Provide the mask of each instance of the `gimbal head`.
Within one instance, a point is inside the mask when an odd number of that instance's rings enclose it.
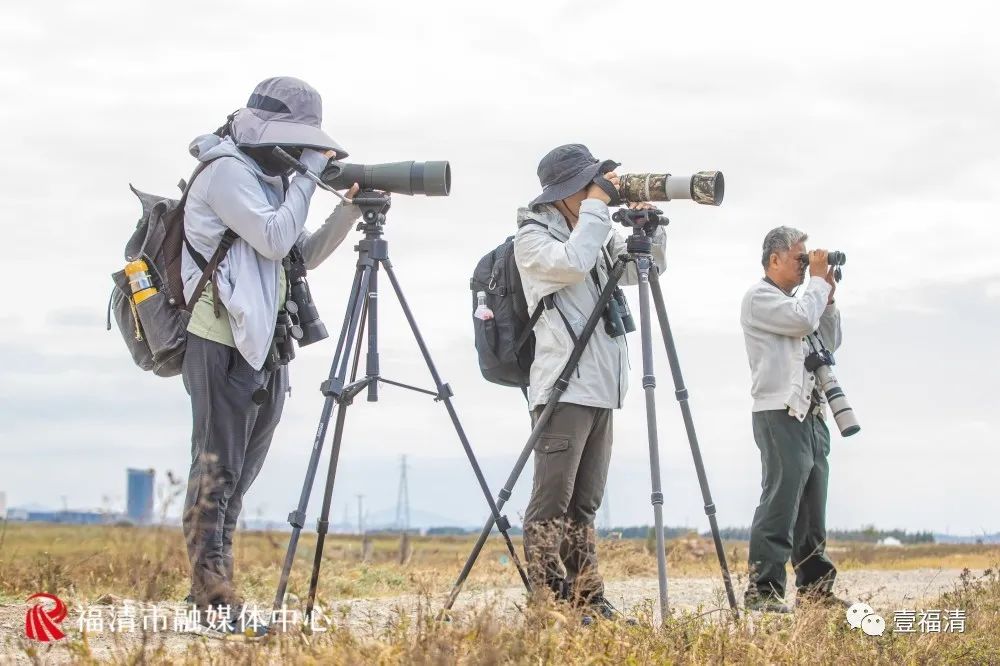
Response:
[[[658,226],[669,224],[669,219],[663,216],[663,211],[655,208],[647,209],[639,209],[621,208],[613,214],[612,219],[626,227],[632,227],[632,233],[626,240],[626,246],[629,253],[636,254],[650,254],[652,250],[652,236]]]

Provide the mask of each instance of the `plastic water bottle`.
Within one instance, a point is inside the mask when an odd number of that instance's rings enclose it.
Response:
[[[494,312],[486,305],[486,293],[480,290],[477,294],[477,307],[474,313],[476,318],[484,321],[494,319]]]
[[[128,263],[125,267],[125,272],[129,280],[133,301],[136,304],[140,303],[158,292],[152,280],[147,263],[144,260],[140,259]]]

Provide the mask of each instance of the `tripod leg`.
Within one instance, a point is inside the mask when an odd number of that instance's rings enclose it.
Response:
[[[622,259],[618,259],[609,274],[608,280],[576,343],[562,372],[553,387],[550,396],[498,498],[495,508],[483,528],[476,543],[454,585],[444,608],[445,612],[453,606],[461,589],[489,536],[499,511],[511,496],[514,487],[535,445],[548,423],[560,397],[564,392],[595,329],[626,267],[626,262]],[[531,586],[525,585],[529,592]]]
[[[662,292],[656,272],[650,271],[650,285],[669,362],[677,399],[679,403],[703,499],[705,512],[708,517],[730,607],[735,617],[739,617],[736,599],[716,516],[716,508],[712,499],[688,400],[688,392],[684,384],[680,368],[679,361],[665,307]]]
[[[292,529],[273,605],[274,610],[279,610],[282,606],[301,531],[305,520],[305,516],[330,418],[337,395],[331,391],[331,387],[343,386],[347,371],[347,363],[350,349],[362,311],[362,296],[367,290],[368,279],[370,268],[359,264],[352,289],[352,293],[335,357],[330,369],[330,377],[324,384],[323,390],[326,396],[309,461],[305,479],[297,507],[288,517]]]
[[[650,261],[648,257],[638,257],[637,262],[639,282],[640,327],[642,352],[643,384],[645,398],[651,481],[651,502],[653,507],[661,623],[665,622],[669,611],[662,507],[663,503],[663,496],[661,483],[655,399],[655,379],[653,362],[649,298]]]
[[[379,262],[373,262],[369,287],[365,295],[368,327],[366,366],[366,377],[380,377],[380,368],[378,346],[378,298],[377,300]],[[368,384],[367,402],[378,402],[378,381],[373,381]]]
[[[496,512],[488,518],[448,597],[443,609],[450,610],[453,606],[462,587],[491,533],[495,522],[495,514],[499,512],[510,498],[514,487],[532,453],[534,446],[547,425],[558,401],[559,394],[553,392],[542,413],[539,417],[511,472],[498,496],[496,504]],[[525,586],[530,592],[530,584]]]
[[[338,407],[333,439],[331,447],[330,459],[320,516],[317,522],[317,539],[307,601],[305,611],[305,617],[307,621],[312,617],[318,586],[326,535],[328,531],[333,489],[339,460],[347,409],[352,400],[341,400]],[[364,338],[365,330],[365,325],[369,311],[367,299],[362,311],[360,328],[358,334],[351,374],[351,383],[356,379],[361,349],[360,340]]]
[[[530,583],[520,561],[515,548],[508,533],[510,523],[501,514],[460,421],[451,400],[453,394],[449,386],[442,382],[407,302],[403,294],[394,270],[386,258],[383,264],[402,309],[437,389],[438,393],[437,400],[443,401],[458,436],[468,458],[481,489],[489,504],[492,516],[503,536],[524,585],[530,590]]]

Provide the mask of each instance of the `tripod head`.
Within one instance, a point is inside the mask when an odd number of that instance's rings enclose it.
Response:
[[[362,217],[356,229],[364,232],[367,237],[378,237],[382,235],[388,211],[391,206],[391,198],[389,193],[372,189],[366,189],[357,193],[352,200],[362,211]]]
[[[655,208],[649,209],[637,209],[621,208],[613,214],[612,219],[626,227],[632,228],[632,234],[626,239],[626,246],[629,253],[634,254],[650,254],[652,250],[652,236],[658,226],[669,224],[669,219],[663,216],[663,211]]]

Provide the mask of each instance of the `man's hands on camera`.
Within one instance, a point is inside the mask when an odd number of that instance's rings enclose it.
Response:
[[[588,188],[586,194],[586,198],[598,199],[606,204],[610,203],[611,197],[598,185],[592,182]],[[613,185],[615,189],[619,189],[620,183],[619,177],[614,171],[610,171],[602,176]]]

